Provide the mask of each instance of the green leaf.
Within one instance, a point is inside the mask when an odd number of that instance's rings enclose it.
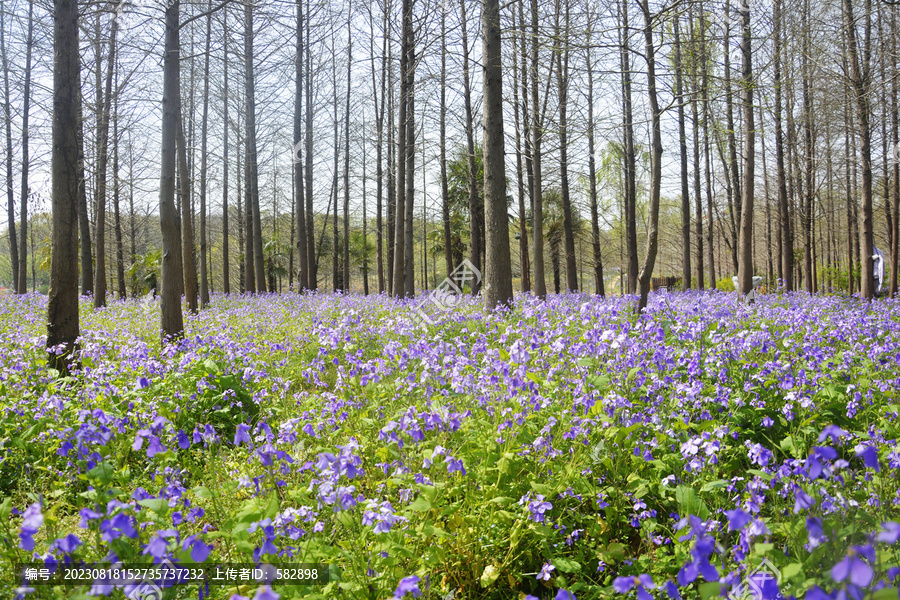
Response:
[[[721,587],[720,583],[716,582],[706,582],[700,584],[699,587],[700,595],[703,600],[707,600],[711,598],[718,597],[721,593]]]
[[[12,505],[12,498],[6,497],[0,505],[0,521],[6,521],[11,513]]]
[[[900,595],[900,589],[892,587],[890,588],[883,588],[875,592],[870,596],[871,600],[896,600]]]
[[[709,511],[705,504],[699,497],[696,491],[690,487],[681,485],[676,488],[675,493],[676,499],[683,516],[694,515],[699,517],[705,520],[709,515]]]
[[[481,586],[485,588],[489,587],[496,581],[500,574],[500,569],[492,564],[488,564],[485,568],[480,578],[480,582]]]
[[[802,563],[791,563],[782,568],[781,572],[782,578],[789,579],[793,578],[802,572]]]
[[[191,490],[200,498],[216,498],[216,493],[204,486],[197,486]]]
[[[569,573],[575,573],[581,571],[581,564],[576,561],[560,557],[550,559],[551,564],[557,568],[560,572]]]
[[[168,508],[168,501],[161,498],[151,498],[138,501],[138,504],[150,510],[159,514],[165,513]]]
[[[717,481],[710,482],[706,484],[701,488],[701,492],[707,492],[727,487],[731,482],[727,480],[715,480]]]
[[[114,465],[108,461],[103,461],[95,467],[87,472],[88,479],[94,479],[105,485],[109,485],[112,481],[115,471]]]
[[[432,507],[431,503],[423,496],[418,496],[408,507],[408,509],[414,512],[423,512],[431,509]]]

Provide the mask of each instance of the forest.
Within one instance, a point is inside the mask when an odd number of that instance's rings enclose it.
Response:
[[[0,0],[0,50],[7,215],[0,248],[0,598],[171,600],[335,600],[597,600],[624,599],[895,600],[900,596],[900,323],[897,294],[900,239],[900,117],[897,70],[897,5],[879,0],[443,0],[312,1]]]

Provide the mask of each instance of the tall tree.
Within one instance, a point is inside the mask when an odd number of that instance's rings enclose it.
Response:
[[[752,282],[753,272],[753,244],[755,143],[753,99],[753,86],[751,38],[751,22],[749,5],[745,1],[741,8],[743,27],[741,48],[742,62],[742,77],[744,137],[742,190],[741,207],[739,222],[740,223],[738,279],[741,294],[746,296],[753,288]]]
[[[166,7],[163,73],[163,109],[161,147],[160,198],[159,202],[162,245],[161,277],[162,281],[161,306],[161,325],[163,342],[181,337],[184,330],[180,288],[183,281],[181,238],[177,210],[175,204],[176,139],[180,116],[180,81],[179,0],[175,0]]]
[[[48,334],[46,344],[48,351],[48,364],[64,374],[75,364],[76,343],[80,332],[77,259],[78,169],[78,148],[74,124],[78,121],[80,55],[78,21],[78,6],[76,0],[54,0],[54,50],[52,136],[53,140],[51,160],[52,219],[51,274],[48,305]]]
[[[21,244],[19,254],[18,281],[16,287],[17,293],[22,294],[27,293],[27,247],[26,243],[28,215],[28,198],[30,194],[28,179],[30,162],[29,157],[29,117],[31,97],[32,63],[33,33],[34,25],[33,17],[34,1],[29,0],[26,48],[26,54],[22,126],[22,158],[20,212],[20,240]]]
[[[533,137],[531,146],[532,160],[532,221],[534,277],[534,292],[537,297],[542,299],[546,297],[546,284],[544,254],[543,197],[543,186],[541,166],[541,145],[543,134],[542,112],[539,101],[539,81],[538,76],[540,40],[538,0],[531,0],[531,24],[532,34],[530,83],[531,81],[531,133]]]
[[[372,48],[372,63],[373,91],[377,100],[377,109],[376,132],[377,137],[376,150],[376,264],[378,292],[380,294],[386,291],[384,264],[385,260],[384,253],[383,226],[384,180],[384,122],[386,103],[388,26],[389,3],[385,1],[382,24],[382,36],[380,94],[376,86],[375,53]],[[442,60],[445,64],[445,54],[442,54]],[[446,9],[442,13],[445,19]],[[391,202],[389,194],[387,203]],[[444,93],[442,84],[442,94]]]
[[[10,259],[12,274],[11,285],[15,289],[19,280],[18,271],[20,264],[18,255],[19,249],[16,232],[14,195],[13,184],[13,167],[11,101],[9,79],[9,68],[5,36],[6,22],[6,8],[4,2],[0,7],[0,54],[4,76],[4,86],[5,90],[4,105],[6,132],[6,177],[7,207]]]
[[[683,66],[681,52],[680,25],[680,16],[676,14],[674,18],[674,25],[675,97],[678,104],[679,139],[679,148],[681,172],[681,186],[682,246],[682,277],[684,289],[691,289],[691,244],[690,240],[691,218],[688,175],[687,140],[685,126],[685,112],[684,108],[685,100],[683,93]]]
[[[468,202],[470,221],[470,253],[469,260],[480,271],[482,267],[481,260],[483,241],[482,235],[483,231],[484,218],[477,188],[477,173],[475,157],[474,123],[469,65],[469,53],[467,29],[468,25],[466,10],[466,4],[468,0],[460,0],[460,20],[462,31],[463,55],[463,89],[466,120],[465,125],[467,148],[468,182]],[[473,280],[472,293],[477,294],[480,287],[478,280]]]
[[[569,43],[569,3],[566,2],[564,31],[560,32],[559,23],[560,0],[556,2],[556,37],[558,46],[556,50],[557,66],[557,77],[559,100],[560,171],[560,183],[563,214],[563,230],[566,265],[566,282],[568,291],[578,291],[577,268],[572,220],[573,220],[570,194],[569,189],[568,162],[567,116],[568,98]]]
[[[177,120],[176,125],[176,139],[177,179],[181,201],[181,222],[183,291],[190,311],[196,314],[198,307],[198,289],[196,267],[194,257],[193,219],[191,173],[188,161],[187,152],[188,145],[184,131],[181,96],[180,92],[176,99]]]
[[[627,293],[636,293],[638,279],[638,263],[636,221],[636,203],[637,199],[636,182],[636,164],[634,138],[631,80],[631,51],[629,45],[630,28],[628,17],[627,0],[620,2],[620,27],[619,31],[620,57],[622,81],[623,129],[623,161],[625,182],[624,195],[625,229],[627,264]]]
[[[531,290],[530,265],[527,226],[527,213],[525,207],[526,193],[530,204],[532,196],[531,189],[533,185],[529,145],[527,97],[527,69],[525,65],[526,49],[522,0],[517,1],[518,14],[517,31],[513,38],[513,86],[515,125],[516,161],[519,213],[519,242],[521,281],[521,292],[526,293]],[[526,191],[524,170],[528,172],[529,185]],[[519,47],[521,43],[521,68],[519,68]],[[522,80],[521,89],[519,85],[520,75]],[[521,102],[519,98],[520,90],[522,95]],[[525,146],[523,150],[523,137]]]
[[[266,292],[266,273],[264,264],[258,182],[258,169],[256,127],[255,80],[254,67],[254,31],[252,6],[248,3],[245,7],[245,54],[246,134],[246,162],[245,171],[247,195],[249,202],[248,208],[251,212],[253,271],[255,275],[255,285],[252,289],[248,284],[248,291]],[[248,253],[251,253],[250,246],[250,231],[248,231]]]
[[[209,72],[212,16],[211,11],[211,0],[208,0],[206,23],[206,32],[204,58],[204,74],[201,129],[201,143],[200,190],[200,213],[199,217],[200,237],[200,279],[199,283],[200,307],[208,306],[210,300],[209,289],[209,278],[207,270],[207,222],[206,218],[207,210],[207,144],[208,122],[209,88]]]
[[[485,307],[489,309],[511,303],[513,299],[509,242],[509,223],[506,204],[506,185],[504,148],[500,13],[499,0],[484,0],[482,13],[483,47],[484,64],[483,71],[484,99],[483,133],[484,159],[484,196],[486,219],[486,241],[484,301]]]
[[[230,237],[229,222],[229,207],[228,200],[229,188],[228,163],[229,141],[228,133],[230,126],[228,114],[229,98],[228,75],[228,46],[229,34],[227,26],[227,6],[222,8],[223,24],[223,91],[222,95],[223,103],[223,174],[222,219],[223,237],[222,242],[223,264],[223,293],[227,294],[231,293],[230,274],[230,262],[229,241]]]
[[[310,32],[310,0],[305,1],[305,41],[304,45],[305,63],[306,94],[305,163],[305,183],[304,190],[306,197],[306,241],[307,245],[308,275],[307,289],[313,290],[317,289],[317,277],[318,263],[315,251],[314,220],[313,209],[313,164],[312,160],[313,144],[313,126],[314,106],[313,99],[312,54],[310,44],[311,37]]]
[[[293,178],[295,194],[295,212],[298,225],[296,244],[298,259],[298,287],[301,291],[309,288],[309,263],[307,253],[308,249],[306,237],[306,222],[302,149],[303,124],[303,94],[305,85],[304,64],[304,21],[303,0],[296,0],[296,46],[295,69],[295,98],[293,124],[293,138],[294,142],[293,161]]]
[[[898,290],[898,271],[900,271],[900,161],[896,160],[897,151],[900,147],[900,111],[898,111],[898,80],[897,76],[891,76],[892,129],[892,140],[894,147],[895,160],[893,166],[893,229],[891,255],[891,266],[890,283],[888,293],[890,297],[896,297]],[[891,5],[891,51],[893,56],[897,56],[897,36],[896,5]]]
[[[700,87],[697,72],[697,63],[700,58],[700,54],[694,28],[694,14],[692,6],[689,15],[689,33],[691,40],[691,47],[692,60],[690,61],[691,83],[692,138],[693,152],[695,210],[697,226],[697,288],[702,290],[705,286],[704,277],[704,254],[703,221],[701,183],[700,145],[699,137],[700,121],[698,114],[698,92]]]
[[[605,288],[600,240],[599,215],[597,197],[597,176],[594,153],[595,149],[594,114],[593,109],[594,101],[593,56],[591,43],[594,15],[590,12],[587,33],[586,56],[588,80],[587,93],[587,126],[589,197],[591,214],[594,288],[594,292],[601,296],[605,296]]]
[[[352,60],[352,11],[349,12],[347,25],[348,31],[346,93],[344,127],[344,172],[343,237],[343,268],[342,287],[346,293],[350,292],[349,210],[350,200],[349,180],[350,156],[350,107]]]
[[[774,63],[773,68],[775,103],[774,119],[775,123],[776,162],[778,186],[778,199],[782,254],[780,259],[784,287],[786,291],[793,291],[793,256],[791,226],[786,176],[784,152],[784,136],[782,126],[782,97],[781,74],[782,46],[782,0],[774,0],[773,12],[774,28]]]
[[[452,250],[449,194],[447,170],[446,135],[446,120],[447,110],[446,85],[447,65],[446,20],[447,14],[446,3],[442,3],[441,16],[441,63],[440,86],[440,121],[439,125],[440,167],[443,231],[443,240],[445,264],[446,271],[448,276],[453,272],[454,267],[453,263]],[[380,187],[379,189],[379,224],[380,222]],[[380,122],[379,124],[379,144],[381,143]],[[379,269],[380,267],[380,236],[379,238]],[[379,166],[380,170],[380,148],[379,150]]]
[[[118,106],[121,89],[118,83],[118,65],[115,69],[115,84],[116,92],[113,99],[113,110],[112,114],[113,130],[112,140],[113,148],[113,198],[116,251],[116,272],[118,292],[118,297],[124,300],[127,296],[124,268],[124,257],[123,238],[120,209],[120,179],[118,174],[119,170],[119,142],[118,119]]]
[[[638,278],[640,298],[636,310],[639,315],[647,305],[650,283],[658,251],[658,228],[661,185],[661,158],[663,152],[661,134],[661,113],[658,102],[656,75],[655,46],[653,35],[653,24],[656,17],[649,10],[648,0],[641,0],[641,7],[644,17],[645,59],[647,64],[648,96],[651,114],[651,168],[650,199],[646,251],[644,261]]]
[[[849,63],[849,78],[856,106],[856,120],[859,136],[859,146],[862,169],[862,208],[863,216],[862,239],[861,282],[860,292],[863,298],[870,299],[874,297],[874,265],[872,257],[874,250],[871,149],[870,105],[869,96],[871,81],[871,0],[865,2],[865,19],[862,57],[857,42],[856,20],[854,16],[852,0],[843,0],[844,25],[846,34]]]
[[[112,100],[112,84],[115,67],[116,39],[118,28],[118,19],[113,18],[112,22],[107,61],[107,70],[105,84],[105,89],[102,93],[98,91],[98,97],[102,97],[102,102],[98,107],[99,124],[97,145],[98,155],[96,202],[95,217],[96,265],[94,287],[94,308],[106,307],[106,293],[107,289],[106,270],[106,247],[105,243],[106,215],[107,169],[109,153],[108,149],[110,116]],[[98,72],[100,68],[99,62],[97,66]]]

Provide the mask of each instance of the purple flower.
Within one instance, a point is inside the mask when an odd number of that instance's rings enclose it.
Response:
[[[20,539],[20,543],[19,547],[27,551],[33,550],[34,544],[33,536],[43,524],[44,519],[41,511],[41,507],[40,503],[34,503],[25,510],[23,517],[23,523],[19,535]]]
[[[213,547],[207,544],[197,536],[195,535],[187,538],[183,544],[183,548],[187,548],[192,541],[191,550],[191,558],[193,562],[200,563],[206,561]]]
[[[147,545],[142,552],[142,554],[149,554],[154,557],[160,559],[168,555],[168,542],[162,537],[156,534]]]
[[[670,600],[682,600],[678,587],[673,581],[669,580],[664,584],[664,588]]]
[[[421,591],[418,584],[422,580],[417,576],[413,575],[413,576],[406,577],[401,580],[394,594],[394,598],[402,598],[408,593],[412,594],[413,597],[421,597]]]
[[[463,460],[455,458],[451,456],[447,456],[445,459],[445,463],[447,463],[447,469],[448,473],[452,473],[458,471],[462,473],[462,475],[466,475],[466,471],[463,465]]]
[[[862,458],[865,466],[879,472],[880,469],[877,450],[873,446],[866,444],[860,444],[855,447],[856,456]]]
[[[537,576],[536,579],[540,580],[549,581],[551,577],[551,571],[555,570],[555,567],[549,563],[545,563],[542,567],[540,572]]]
[[[860,546],[856,546],[851,548],[847,555],[831,569],[831,575],[835,582],[840,583],[847,578],[854,585],[861,587],[865,587],[869,585],[873,578],[873,570],[867,563],[860,558],[860,554],[864,555],[871,555],[871,547]]]
[[[824,532],[821,519],[814,517],[808,517],[806,521],[810,549],[816,548],[828,539]]]
[[[886,543],[891,545],[897,542],[900,537],[900,524],[893,521],[889,521],[882,524],[882,530],[877,537],[877,541]]]
[[[640,600],[652,600],[652,596],[646,589],[653,589],[656,587],[651,578],[648,574],[642,574],[636,577],[632,576],[617,577],[613,583],[613,588],[616,592],[624,594],[636,588],[637,592],[637,598]]]
[[[833,600],[833,597],[817,586],[815,586],[809,590],[803,600]]]
[[[803,490],[798,487],[795,491],[795,497],[794,514],[798,514],[802,510],[807,510],[815,505],[816,501]]]
[[[184,450],[190,447],[191,443],[190,438],[185,434],[183,430],[179,429],[177,436],[177,443],[179,447]]]
[[[253,600],[279,600],[280,595],[274,591],[268,586],[263,585],[259,588],[253,598]]]
[[[841,437],[845,436],[848,434],[839,427],[835,425],[828,425],[823,430],[818,437],[818,442],[822,443],[826,438],[830,439],[833,443],[839,443]]]
[[[748,513],[739,508],[733,510],[725,511],[725,513],[728,518],[729,531],[738,531],[743,529],[752,518]]]
[[[157,454],[162,453],[168,451],[162,444],[158,437],[152,434],[146,453],[147,457],[151,458]]]
[[[250,443],[251,439],[249,435],[249,431],[250,427],[245,424],[239,424],[237,427],[234,439],[234,445],[237,446],[243,442]]]
[[[69,554],[75,551],[82,543],[76,535],[72,534],[69,534],[63,538],[56,539],[55,546],[63,552]]]
[[[560,589],[554,598],[554,600],[577,600],[574,594],[564,589]]]

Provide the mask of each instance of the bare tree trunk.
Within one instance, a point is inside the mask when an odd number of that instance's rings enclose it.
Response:
[[[184,131],[182,113],[182,102],[179,94],[176,108],[178,115],[176,126],[176,144],[178,181],[181,197],[182,268],[183,272],[183,290],[191,313],[196,313],[198,308],[198,292],[196,268],[194,260],[194,244],[192,216],[193,218],[190,169],[188,165],[187,152],[187,144]],[[98,242],[98,256],[100,251]],[[97,237],[99,241],[99,231]]]
[[[303,96],[305,84],[304,73],[304,23],[303,0],[296,0],[296,47],[295,70],[295,99],[293,125],[293,173],[294,203],[291,210],[295,216],[292,220],[292,236],[295,221],[299,224],[296,228],[296,247],[298,259],[298,290],[308,289],[309,273],[309,261],[307,256],[306,225],[304,183],[304,177],[301,152],[303,131]],[[290,270],[293,276],[293,263]]]
[[[527,214],[525,208],[525,198],[527,193],[530,203],[532,182],[527,191],[525,187],[525,171],[531,172],[530,151],[522,146],[524,136],[526,147],[529,143],[528,139],[527,84],[527,71],[525,67],[525,57],[524,20],[521,0],[517,1],[518,10],[518,21],[516,25],[519,29],[513,37],[514,112],[515,118],[516,162],[519,212],[519,241],[521,284],[521,292],[526,293],[531,290],[530,267],[527,226]],[[522,44],[522,65],[519,69],[519,44]],[[519,87],[519,76],[521,72],[523,86]],[[520,104],[519,93],[521,88],[522,100]]]
[[[384,191],[384,169],[383,165],[384,153],[384,122],[386,102],[387,54],[388,37],[387,33],[388,15],[388,7],[386,3],[382,23],[383,28],[380,91],[379,101],[377,105],[377,112],[376,181],[376,263],[378,293],[382,294],[386,290],[384,264],[383,215]],[[375,91],[375,65],[373,48],[372,58],[373,92]]]
[[[900,161],[895,160],[893,167],[893,229],[891,253],[891,266],[890,285],[887,297],[895,297],[898,290],[898,271],[900,271]],[[900,113],[898,113],[898,83],[895,69],[891,79],[892,127],[892,133],[894,148],[898,148],[900,141],[898,134],[900,127]],[[893,56],[897,56],[897,41],[896,6],[891,5],[891,51]]]
[[[482,208],[479,203],[475,157],[474,126],[469,67],[469,53],[467,29],[466,0],[460,0],[461,13],[460,20],[462,27],[464,100],[466,119],[465,123],[467,146],[468,183],[468,202],[470,217],[470,254],[469,259],[477,269],[482,270],[481,257],[482,241],[482,225],[483,221]],[[479,293],[480,285],[477,280],[473,280],[472,295]]]
[[[52,135],[53,139],[51,163],[53,240],[51,252],[51,276],[48,305],[48,335],[46,345],[48,349],[48,364],[63,373],[76,366],[74,355],[77,349],[76,341],[80,332],[77,264],[78,172],[78,149],[76,129],[71,125],[78,122],[80,55],[78,21],[78,8],[76,0],[54,0],[54,55]]]
[[[34,4],[33,0],[29,0],[28,23],[26,46],[26,58],[23,106],[22,167],[21,179],[20,216],[20,238],[21,244],[19,254],[18,282],[16,291],[20,294],[27,293],[27,249],[26,240],[28,224],[28,197],[30,193],[28,184],[29,166],[29,118],[31,95],[32,63],[33,33],[33,12]]]
[[[679,138],[679,147],[681,167],[681,180],[682,196],[681,200],[682,216],[682,269],[683,289],[690,289],[692,272],[691,263],[691,247],[690,238],[691,222],[688,174],[687,141],[685,129],[685,117],[682,75],[683,69],[681,55],[680,26],[680,16],[674,15],[675,68],[675,99],[678,104]]]
[[[395,231],[394,236],[394,260],[392,293],[399,298],[405,295],[405,276],[404,272],[405,242],[405,194],[407,141],[406,130],[408,123],[408,97],[409,93],[407,72],[411,67],[408,63],[409,53],[408,49],[409,39],[407,32],[407,20],[411,18],[412,0],[402,0],[402,26],[400,68],[400,90],[397,139],[398,139],[396,187],[396,200],[394,210]]]
[[[6,9],[5,4],[0,6],[0,56],[2,56],[2,66],[4,74],[4,84],[5,90],[4,105],[6,132],[6,172],[7,210],[9,238],[10,262],[12,274],[11,287],[15,289],[19,280],[18,271],[20,264],[18,255],[19,249],[15,219],[15,210],[13,184],[12,124],[10,103],[9,68],[7,58],[5,35],[6,22],[5,24]]]
[[[440,168],[442,203],[442,211],[445,265],[448,278],[454,268],[453,262],[448,182],[447,169],[446,140],[446,115],[447,111],[446,92],[446,57],[447,53],[446,34],[446,3],[442,3],[441,17],[441,59],[440,92]]]
[[[405,20],[408,40],[407,50],[408,54],[406,75],[407,81],[407,123],[405,128],[406,140],[406,167],[405,171],[406,183],[405,218],[404,273],[405,293],[407,297],[411,298],[415,296],[414,277],[414,246],[413,225],[415,189],[414,177],[415,173],[415,90],[414,80],[416,61],[416,57],[414,41],[414,29],[412,21],[412,8],[413,0],[409,0],[409,8],[408,15]]]
[[[801,53],[802,89],[804,120],[804,138],[806,165],[805,195],[802,200],[801,223],[803,228],[804,246],[804,275],[806,291],[811,294],[816,291],[814,272],[813,245],[814,241],[812,229],[813,217],[813,205],[815,192],[814,173],[814,155],[815,141],[813,135],[813,127],[812,102],[810,90],[811,78],[809,62],[809,21],[808,16],[809,4],[807,0],[804,9],[800,12],[803,16],[803,49]]]
[[[314,219],[313,206],[313,165],[312,161],[313,141],[313,116],[314,112],[311,62],[312,58],[310,43],[311,38],[310,29],[310,1],[306,0],[305,38],[306,92],[306,132],[305,179],[306,209],[305,213],[307,230],[306,234],[308,269],[308,289],[313,290],[317,289],[318,275],[318,262],[315,250]]]
[[[620,56],[622,76],[623,132],[625,188],[624,206],[625,210],[625,228],[627,263],[627,292],[631,294],[637,290],[638,278],[638,260],[636,224],[636,172],[631,85],[631,53],[628,40],[629,34],[629,27],[627,7],[627,0],[621,0],[620,45]]]
[[[699,87],[696,65],[699,58],[694,31],[694,14],[692,8],[689,17],[689,29],[691,41],[691,49],[693,58],[690,62],[691,66],[691,82],[692,90],[691,97],[694,179],[694,191],[697,226],[697,289],[705,288],[704,273],[704,251],[701,182],[700,148],[699,135],[700,120],[698,114],[698,105],[697,94]]]
[[[586,56],[588,79],[587,120],[588,159],[589,197],[591,216],[594,292],[602,297],[606,296],[600,239],[599,218],[597,199],[597,175],[594,155],[595,147],[594,112],[593,113],[594,95],[593,62],[591,43],[593,28],[594,13],[590,13],[588,17]]]
[[[206,198],[207,188],[207,147],[209,80],[209,71],[212,16],[210,12],[206,19],[207,23],[204,59],[204,84],[201,129],[201,147],[200,184],[200,214],[199,218],[200,236],[200,279],[199,283],[200,307],[206,307],[210,300],[209,289],[209,278],[207,270],[207,257],[208,253],[207,240]],[[211,0],[208,0],[208,6],[207,10],[211,10]]]
[[[714,241],[714,217],[712,191],[709,134],[711,115],[709,101],[708,54],[706,41],[705,19],[700,18],[700,42],[703,49],[701,53],[701,88],[704,136],[704,160],[708,223],[707,230],[707,242],[710,285],[710,289],[717,289],[715,264]]]
[[[245,76],[247,111],[246,109],[247,147],[247,169],[249,198],[252,215],[253,268],[256,279],[256,291],[266,293],[266,273],[264,263],[262,238],[258,180],[256,125],[255,94],[254,55],[253,46],[254,36],[252,8],[250,4],[245,4]]]
[[[166,9],[166,24],[165,35],[163,108],[160,189],[160,220],[163,246],[162,263],[161,325],[163,342],[183,336],[183,321],[180,288],[182,273],[181,239],[175,202],[176,140],[180,117],[180,83],[179,0],[174,0]]]
[[[503,112],[500,16],[499,0],[484,0],[482,13],[483,47],[484,64],[483,71],[484,93],[483,137],[484,155],[484,197],[486,224],[486,246],[484,304],[487,309],[510,304],[513,299],[509,242],[509,223],[506,204],[506,189]]]
[[[113,135],[112,139],[113,145],[113,193],[116,248],[116,270],[118,290],[118,297],[124,300],[127,296],[124,269],[124,253],[120,209],[120,186],[118,174],[119,170],[119,147],[118,124],[118,100],[120,91],[118,83],[118,68],[116,64],[115,75],[116,80],[115,85],[117,91],[113,100]]]
[[[843,0],[845,27],[847,32],[850,68],[850,82],[854,93],[857,112],[857,123],[860,139],[860,152],[862,163],[862,199],[863,225],[862,229],[861,294],[863,298],[870,299],[874,297],[874,267],[872,256],[874,251],[872,185],[871,148],[870,109],[868,93],[871,79],[870,65],[871,47],[871,0],[866,0],[865,32],[863,55],[860,60],[856,36],[856,22],[853,15],[852,0]]]
[[[775,123],[776,162],[778,185],[778,198],[782,253],[781,258],[781,267],[785,291],[793,291],[793,255],[790,213],[788,199],[784,153],[784,136],[782,130],[782,99],[781,76],[782,36],[782,0],[774,0],[774,42],[775,46],[774,67],[775,111],[774,117]]]
[[[228,114],[229,97],[228,78],[228,49],[227,6],[222,8],[223,18],[223,121],[223,194],[222,200],[223,222],[223,293],[230,294],[231,290],[230,283],[229,223],[229,210],[228,199],[229,189],[228,166],[228,153],[229,149],[228,132],[230,126]]]
[[[106,293],[107,289],[106,270],[106,247],[105,243],[106,221],[106,200],[109,126],[112,96],[112,85],[115,66],[116,38],[118,27],[118,19],[112,19],[105,87],[102,98],[102,105],[98,105],[99,117],[98,140],[97,139],[98,155],[96,205],[95,215],[96,267],[94,285],[94,308],[100,308],[106,306]]]
[[[542,299],[546,298],[546,284],[544,254],[543,208],[541,160],[541,144],[543,133],[543,126],[539,102],[538,83],[539,49],[539,25],[538,0],[531,0],[531,15],[532,37],[531,60],[531,87],[532,105],[531,109],[532,157],[533,184],[532,195],[532,221],[534,273],[534,291],[536,296]]]
[[[563,212],[563,226],[567,287],[568,291],[578,291],[578,277],[574,243],[573,222],[568,176],[567,119],[568,66],[569,58],[568,41],[569,31],[569,18],[568,3],[566,3],[565,28],[561,37],[558,24],[559,16],[560,0],[557,0],[556,8],[557,32],[558,43],[565,43],[565,48],[557,48],[557,74],[559,97],[560,158],[561,192]]]
[[[741,47],[744,123],[743,184],[739,225],[740,229],[739,248],[738,282],[742,296],[748,294],[753,288],[752,280],[754,271],[753,256],[752,252],[753,246],[755,150],[755,135],[753,101],[753,87],[750,10],[746,3],[742,4],[743,34]]]
[[[130,238],[130,260],[132,264],[136,262],[137,258],[137,240],[136,221],[134,203],[134,186],[135,182],[134,173],[134,157],[132,139],[129,131],[128,149],[129,159],[129,204],[130,216],[129,220]],[[133,271],[131,279],[131,294],[133,298],[138,297],[140,286],[137,279],[137,273]]]
[[[654,268],[658,247],[658,227],[661,184],[661,159],[663,151],[661,136],[661,112],[658,105],[655,64],[655,48],[653,38],[653,16],[650,12],[647,0],[641,0],[641,6],[644,16],[645,57],[647,64],[648,93],[651,115],[652,140],[650,198],[648,230],[646,253],[639,277],[639,286],[640,298],[636,310],[639,315],[647,305],[650,283]]]
[[[733,104],[733,94],[731,78],[730,43],[730,24],[727,20],[724,38],[724,80],[726,112],[728,155],[728,160],[725,167],[731,171],[727,175],[730,180],[728,199],[729,214],[735,213],[736,219],[732,219],[732,239],[730,244],[735,270],[739,271],[739,263],[737,250],[739,243],[738,237],[741,224],[742,199],[738,195],[741,185],[741,179],[738,169],[737,146],[735,131]],[[739,0],[741,12],[748,4],[747,0]],[[725,1],[725,10],[730,11],[729,0]]]
[[[349,149],[350,139],[349,135],[350,121],[351,70],[352,64],[352,33],[350,20],[348,17],[348,52],[347,75],[347,93],[345,107],[344,138],[344,194],[343,217],[343,268],[342,287],[346,293],[350,293],[349,222],[349,200],[350,196],[349,185]]]

